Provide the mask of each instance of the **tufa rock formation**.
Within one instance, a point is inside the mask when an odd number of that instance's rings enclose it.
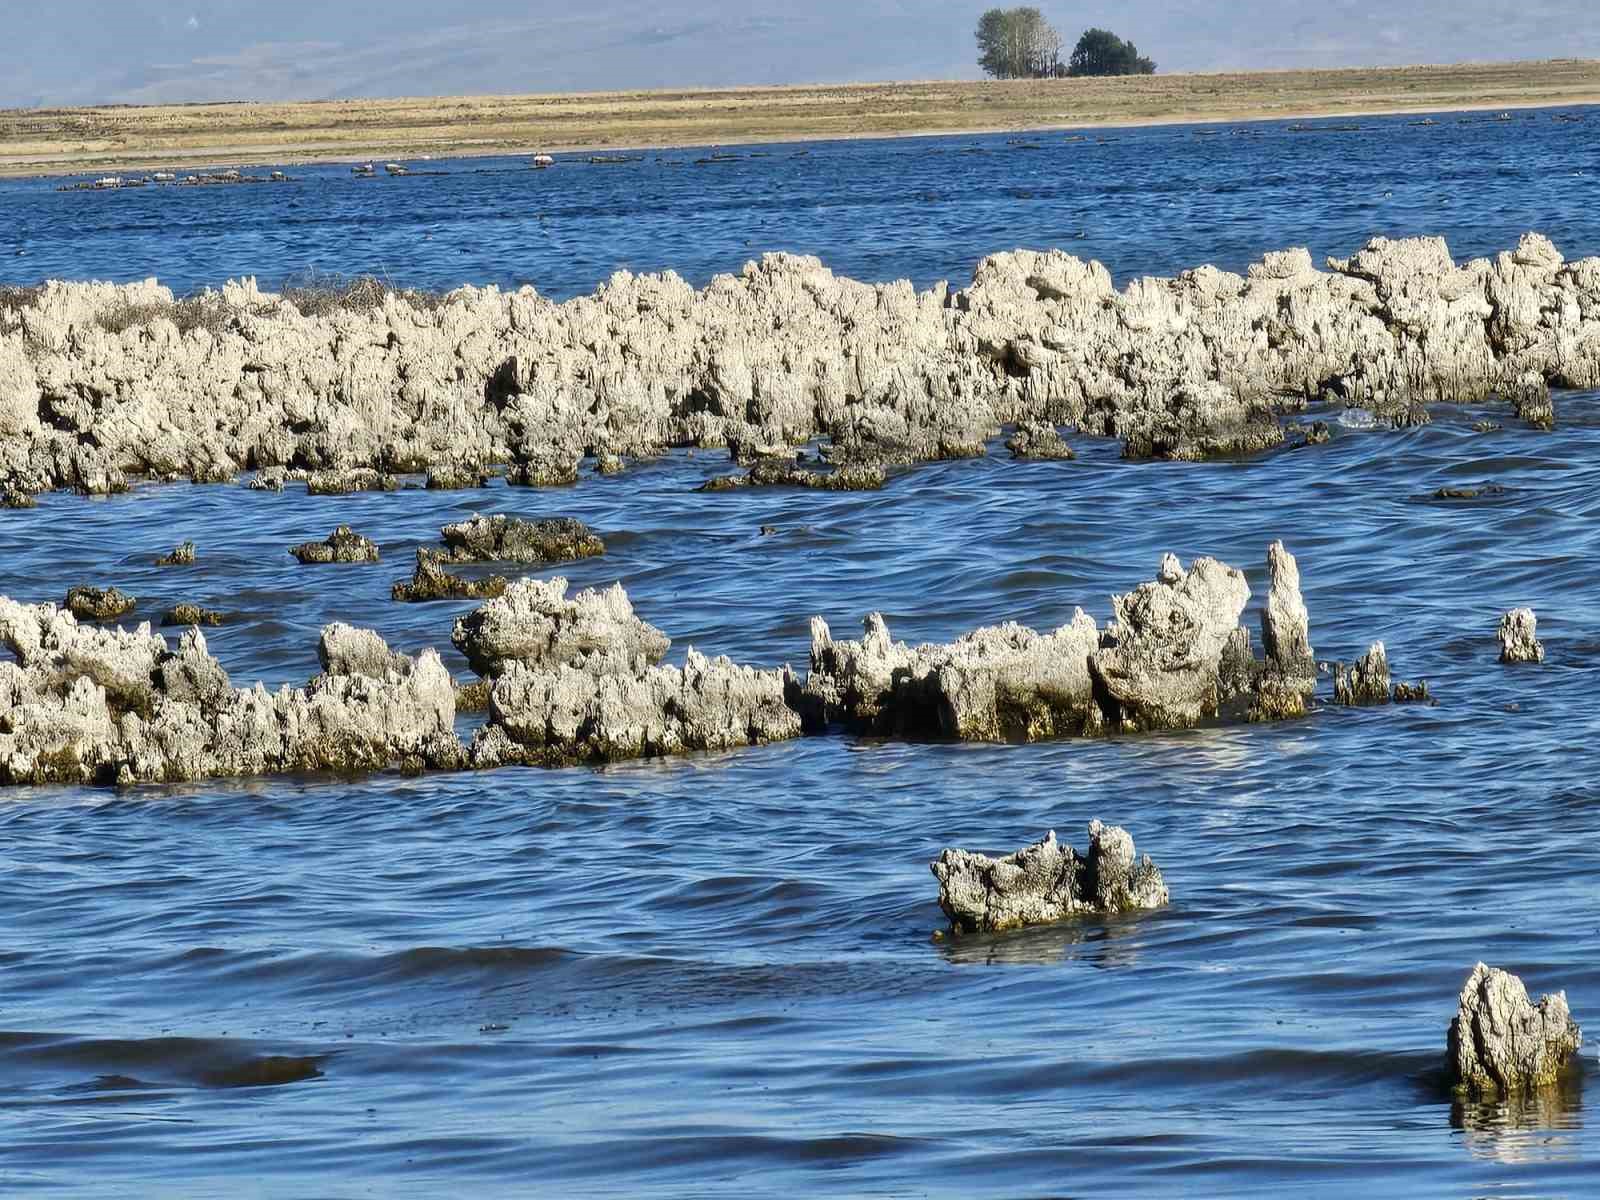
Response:
[[[324,542],[302,544],[290,549],[289,553],[303,564],[364,563],[377,563],[379,559],[379,548],[375,543],[347,526],[341,525]]]
[[[1501,646],[1500,663],[1507,664],[1540,663],[1545,662],[1545,647],[1536,637],[1537,625],[1535,614],[1528,608],[1518,608],[1504,613],[1499,626],[1498,635]]]
[[[263,487],[300,473],[315,494],[398,486],[395,473],[434,470],[440,482],[475,483],[480,469],[505,463],[508,483],[570,484],[588,457],[601,469],[672,446],[793,446],[821,438],[832,465],[879,468],[979,454],[1002,425],[1065,427],[1123,439],[1129,456],[1181,459],[1254,453],[1286,443],[1282,421],[1322,401],[1363,408],[1386,426],[1426,422],[1428,404],[1504,402],[1541,427],[1553,420],[1547,389],[1600,387],[1600,258],[1568,262],[1545,237],[1528,233],[1512,251],[1458,265],[1441,239],[1376,240],[1320,271],[1303,248],[1268,254],[1241,276],[1207,267],[1115,288],[1107,268],[1058,251],[1001,253],[981,261],[965,290],[840,279],[815,259],[774,253],[697,291],[677,276],[617,274],[592,294],[557,304],[531,290],[463,289],[427,300],[387,293],[379,304],[308,313],[248,282],[227,284],[211,301],[219,319],[180,329],[173,293],[155,284],[48,283],[0,325],[0,488],[31,494],[55,488],[114,493],[137,477],[219,480],[248,469]]]
[[[1071,847],[1058,844],[1053,830],[1040,842],[1000,859],[957,849],[946,849],[930,868],[940,884],[939,903],[956,934],[992,933],[1084,914],[1110,914],[1161,907],[1169,901],[1168,889],[1160,872],[1148,855],[1136,859],[1134,841],[1124,828],[1103,826],[1097,819],[1090,824],[1088,853],[1081,856]]]
[[[1564,992],[1543,996],[1536,1006],[1530,1001],[1524,983],[1514,975],[1478,962],[1460,994],[1457,1014],[1449,1028],[1447,1039],[1447,1068],[1451,1085],[1457,1092],[1472,1098],[1514,1097],[1554,1084],[1581,1047],[1581,1031],[1569,1012]]]
[[[593,674],[632,672],[660,661],[672,645],[668,636],[636,617],[625,591],[618,584],[604,591],[585,590],[567,599],[568,580],[558,577],[547,582],[524,578],[511,585],[503,596],[490,601],[456,621],[451,641],[480,676],[499,676],[514,662],[549,671],[568,664]]]
[[[450,677],[432,650],[414,658],[389,652],[377,635],[331,626],[322,639],[325,672],[301,689],[235,689],[197,627],[184,632],[175,651],[145,624],[132,631],[89,628],[53,605],[27,606],[0,597],[0,640],[17,660],[0,666],[0,784],[137,784],[315,771],[375,770],[409,759],[430,767],[458,767],[464,753],[454,734],[455,696]]]

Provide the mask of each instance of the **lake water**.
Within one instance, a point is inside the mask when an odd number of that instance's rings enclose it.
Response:
[[[608,555],[564,570],[575,586],[623,582],[641,616],[695,648],[765,665],[804,664],[813,613],[845,635],[877,608],[900,639],[940,641],[1006,618],[1051,627],[1154,575],[1161,553],[1210,554],[1246,568],[1259,606],[1267,542],[1281,536],[1300,559],[1318,657],[1351,659],[1381,637],[1400,679],[1428,678],[1439,707],[1318,711],[1286,725],[1020,747],[925,745],[819,738],[743,753],[594,770],[276,780],[163,789],[11,791],[0,803],[0,1194],[508,1195],[1249,1196],[1582,1197],[1600,1192],[1600,1126],[1584,1105],[1596,1044],[1571,1084],[1533,1106],[1457,1107],[1441,1086],[1444,1033],[1465,975],[1480,957],[1568,997],[1579,1021],[1600,1022],[1600,800],[1594,772],[1600,647],[1600,394],[1562,394],[1557,433],[1470,431],[1488,409],[1440,407],[1429,427],[1384,433],[1338,425],[1329,445],[1239,464],[1125,464],[1115,443],[1073,436],[1077,462],[1014,464],[1003,454],[909,471],[878,494],[692,493],[726,458],[680,453],[569,489],[310,497],[178,484],[101,500],[49,495],[35,512],[0,512],[9,596],[45,601],[88,579],[139,595],[138,620],[188,598],[229,613],[207,640],[236,680],[302,681],[316,670],[316,631],[332,619],[374,626],[401,649],[448,648],[451,620],[471,604],[393,605],[387,591],[442,524],[477,510],[581,517],[605,536]],[[801,249],[859,278],[963,279],[984,252],[1061,244],[1128,275],[1247,260],[1291,243],[1342,256],[1371,234],[1445,233],[1459,255],[1500,250],[1537,227],[1572,257],[1600,252],[1590,189],[1600,112],[1580,120],[1362,119],[1359,132],[1147,130],[1029,137],[818,145],[697,167],[694,151],[532,173],[509,161],[418,164],[445,174],[356,181],[345,168],[307,168],[285,186],[61,194],[52,181],[0,182],[0,255],[24,247],[7,279],[159,276],[182,291],[244,273],[383,271],[403,285],[530,281],[558,296],[587,290],[614,268],[675,268],[698,283],[763,249]],[[1081,848],[1092,817],[1126,825],[1167,874],[1173,903],[1157,913],[943,943],[930,861],[947,845],[1009,852],[1052,829]],[[381,543],[377,566],[301,568],[284,551],[346,522]],[[1549,664],[1501,668],[1493,632],[1502,610],[1534,606]],[[196,568],[158,571],[149,561],[186,537],[200,544]],[[1435,489],[1490,481],[1506,490],[1474,502],[1434,500]]]

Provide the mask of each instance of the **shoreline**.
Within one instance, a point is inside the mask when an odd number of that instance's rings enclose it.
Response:
[[[1560,60],[1548,62],[1317,72],[1276,72],[1138,77],[1108,80],[889,83],[626,93],[251,105],[247,104],[0,111],[0,178],[67,179],[88,173],[235,167],[332,165],[381,159],[411,161],[691,150],[704,148],[1217,125],[1236,126],[1295,121],[1504,112],[1600,106],[1600,61]],[[85,133],[74,150],[48,136],[100,120],[121,140],[99,146]],[[298,136],[276,133],[299,120]],[[468,115],[443,125],[447,112]],[[162,129],[162,123],[183,122],[176,131]],[[1425,84],[1434,90],[1406,96]]]

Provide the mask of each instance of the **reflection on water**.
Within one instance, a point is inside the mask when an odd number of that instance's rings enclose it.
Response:
[[[1585,1153],[1577,1133],[1582,1130],[1582,1069],[1569,1072],[1557,1086],[1537,1090],[1533,1095],[1504,1098],[1491,1102],[1453,1102],[1449,1118],[1452,1128],[1463,1132],[1462,1142],[1475,1157],[1507,1164],[1576,1161]]]
[[[1159,919],[1159,913],[1074,919],[997,934],[975,934],[959,937],[947,934],[936,944],[945,960],[956,966],[1029,966],[1081,961],[1098,968],[1125,968],[1137,963],[1144,945],[1141,935],[1147,922]]]

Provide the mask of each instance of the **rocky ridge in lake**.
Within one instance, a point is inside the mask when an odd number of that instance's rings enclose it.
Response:
[[[211,296],[217,319],[179,329],[172,292],[156,284],[51,283],[0,318],[0,486],[31,493],[64,486],[94,493],[119,491],[134,477],[229,479],[240,469],[300,470],[318,492],[395,487],[395,473],[438,470],[446,481],[476,481],[487,464],[507,464],[511,483],[572,483],[586,455],[607,465],[674,446],[791,446],[824,436],[832,464],[869,469],[984,452],[984,441],[1009,422],[1122,437],[1130,456],[1187,459],[1256,452],[1285,442],[1280,416],[1324,400],[1365,408],[1390,425],[1426,421],[1426,404],[1501,398],[1542,428],[1551,424],[1548,388],[1600,386],[1600,257],[1567,262],[1547,238],[1529,233],[1514,250],[1457,266],[1441,238],[1378,239],[1320,271],[1304,249],[1269,253],[1243,276],[1205,267],[1116,289],[1106,268],[1061,252],[1014,251],[985,258],[966,290],[862,283],[836,276],[815,259],[773,253],[696,291],[678,276],[619,273],[592,295],[557,304],[532,291],[465,288],[424,302],[389,292],[379,305],[309,315],[246,280]],[[1059,452],[1047,433],[1025,441]]]
[[[1269,593],[1261,615],[1265,660],[1257,660],[1240,619],[1251,593],[1242,571],[1206,557],[1186,567],[1167,554],[1155,579],[1112,601],[1113,617],[1102,630],[1081,608],[1067,625],[1043,635],[1014,623],[981,629],[947,646],[894,643],[880,614],[871,614],[859,642],[835,642],[822,618],[812,620],[811,668],[803,681],[788,668],[759,668],[688,650],[683,668],[662,664],[672,639],[637,615],[620,585],[568,595],[566,579],[520,579],[455,622],[451,641],[484,681],[474,705],[486,704],[488,718],[464,749],[454,736],[455,686],[433,650],[414,658],[390,651],[376,633],[336,624],[324,628],[319,652],[325,673],[298,691],[235,691],[196,629],[173,651],[145,625],[134,631],[89,629],[63,610],[0,600],[0,637],[18,659],[10,670],[12,707],[0,753],[12,756],[0,776],[13,782],[171,780],[301,769],[370,769],[403,760],[433,767],[557,766],[766,744],[838,728],[877,736],[1001,743],[1188,728],[1206,721],[1263,721],[1305,716],[1317,682],[1296,562],[1280,541],[1268,547]],[[184,605],[168,619],[212,623],[222,616]],[[1374,685],[1387,701],[1387,670]],[[198,709],[194,679],[207,681]]]

